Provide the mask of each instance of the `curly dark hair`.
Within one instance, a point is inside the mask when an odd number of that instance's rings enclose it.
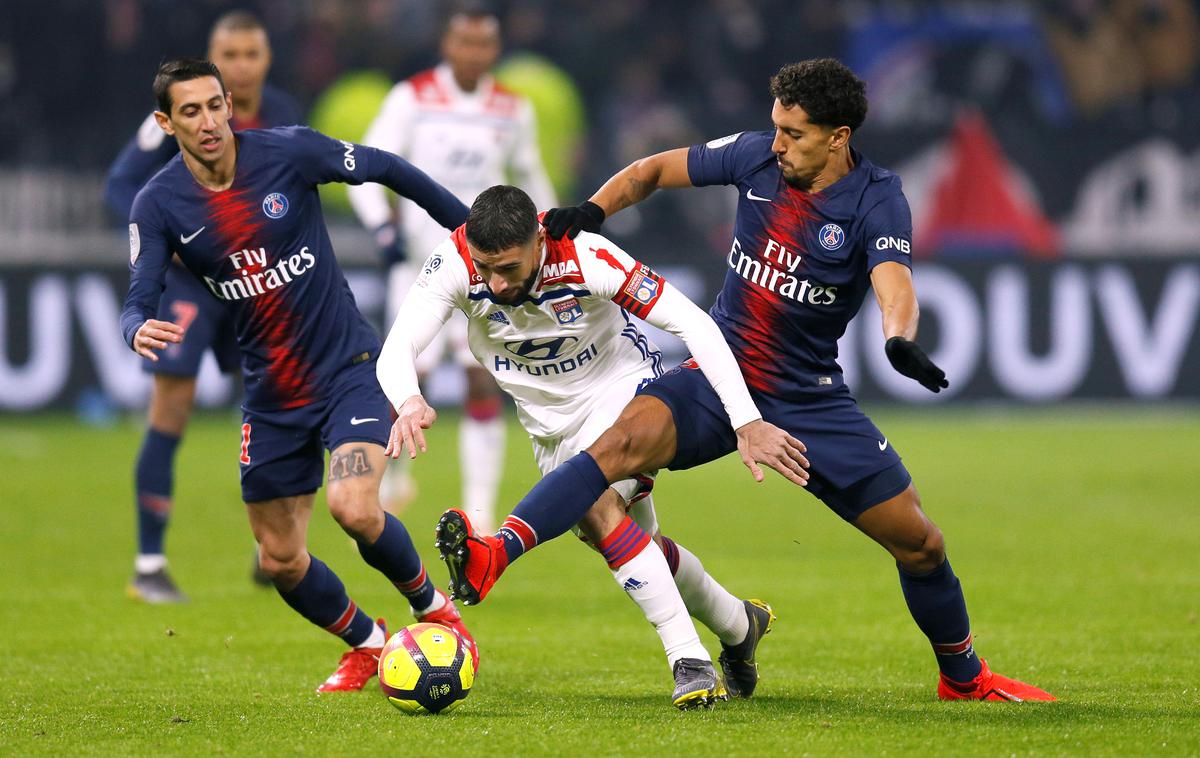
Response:
[[[847,126],[854,132],[862,125],[868,109],[864,82],[841,62],[831,58],[805,60],[785,65],[770,79],[770,93],[788,108],[799,105],[807,114],[812,123],[829,127]]]
[[[525,244],[533,238],[539,227],[536,208],[528,195],[518,187],[507,185],[496,185],[485,190],[477,196],[470,209],[465,225],[465,235],[473,247],[484,253],[495,253]]]

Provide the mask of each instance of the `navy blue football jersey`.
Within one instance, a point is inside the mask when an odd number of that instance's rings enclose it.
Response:
[[[694,186],[735,185],[739,192],[733,242],[727,258],[728,269],[723,286],[711,311],[738,359],[749,387],[759,392],[781,398],[843,387],[837,343],[870,289],[870,270],[884,260],[911,266],[912,217],[897,175],[873,165],[857,151],[851,151],[855,167],[844,177],[816,194],[797,190],[786,184],[771,148],[772,132],[746,132],[690,147],[688,158],[689,177]]]
[[[416,202],[448,230],[464,223],[468,210],[458,199],[406,161],[387,152],[333,139],[302,126],[238,132],[235,180],[227,190],[211,191],[196,182],[180,156],[176,156],[138,192],[130,217],[131,282],[120,323],[128,345],[143,322],[154,317],[172,253],[233,313],[242,358],[247,410],[289,409],[326,398],[337,372],[379,352],[380,339],[361,315],[334,255],[321,210],[317,184],[337,181],[352,184],[375,181]]]
[[[105,201],[113,216],[123,223],[128,218],[134,198],[145,182],[179,152],[175,138],[164,134],[151,113],[143,122],[134,138],[127,143],[109,169],[105,187]],[[238,117],[236,109],[231,124],[233,131],[294,125],[302,124],[300,109],[292,97],[268,84],[263,86],[261,103],[256,119],[250,120]]]

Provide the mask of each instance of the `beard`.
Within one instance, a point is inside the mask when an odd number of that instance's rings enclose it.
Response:
[[[526,298],[534,283],[539,273],[539,266],[534,266],[529,276],[519,287],[503,297],[492,292],[498,301],[507,305],[514,305],[519,303]]]

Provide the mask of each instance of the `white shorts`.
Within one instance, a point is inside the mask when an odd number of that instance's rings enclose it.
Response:
[[[426,376],[436,368],[448,353],[458,365],[467,368],[480,366],[469,348],[467,318],[462,311],[455,309],[449,320],[417,358],[415,364],[419,376]],[[387,311],[386,322],[389,328],[402,302],[419,275],[423,261],[407,261],[390,266],[387,275]]]
[[[634,377],[613,383],[603,390],[593,403],[580,411],[578,418],[579,422],[572,432],[557,438],[531,438],[535,459],[543,476],[588,447],[604,432],[615,423],[620,414],[633,398],[641,381],[650,377]],[[628,512],[644,531],[653,536],[659,530],[650,494],[657,471],[642,473],[636,478],[625,479],[610,485],[624,501]],[[578,528],[574,528],[576,535],[581,536]]]

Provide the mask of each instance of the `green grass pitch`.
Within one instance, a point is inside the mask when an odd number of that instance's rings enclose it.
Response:
[[[182,447],[169,552],[173,572],[192,603],[177,607],[144,607],[123,596],[134,547],[131,462],[141,438],[138,421],[96,430],[63,416],[0,419],[0,754],[245,755],[803,754],[1125,755],[1200,754],[1200,413],[1188,407],[1163,410],[881,412],[876,419],[912,470],[928,511],[946,533],[948,550],[966,591],[978,649],[998,671],[1042,685],[1062,698],[1050,705],[937,702],[933,653],[907,615],[891,562],[881,550],[805,494],[775,477],[757,487],[734,457],[695,471],[662,475],[655,494],[664,531],[694,551],[733,593],[771,601],[780,619],[759,650],[762,678],[756,697],[703,712],[678,713],[669,705],[670,678],[657,637],[614,583],[599,558],[568,537],[542,547],[515,565],[486,603],[465,613],[481,647],[482,665],[475,689],[458,711],[443,717],[407,717],[391,707],[374,684],[362,693],[318,696],[312,690],[332,669],[343,647],[249,581],[252,544],[237,487],[238,426],[231,414],[201,416]],[[447,580],[431,544],[435,516],[457,499],[456,424],[447,415],[431,433],[431,451],[417,466],[421,497],[404,518],[439,586]],[[360,560],[319,499],[311,530],[311,549],[338,571],[361,606],[395,625],[410,622],[400,595]],[[513,425],[502,500],[512,505],[537,478],[525,437]]]

